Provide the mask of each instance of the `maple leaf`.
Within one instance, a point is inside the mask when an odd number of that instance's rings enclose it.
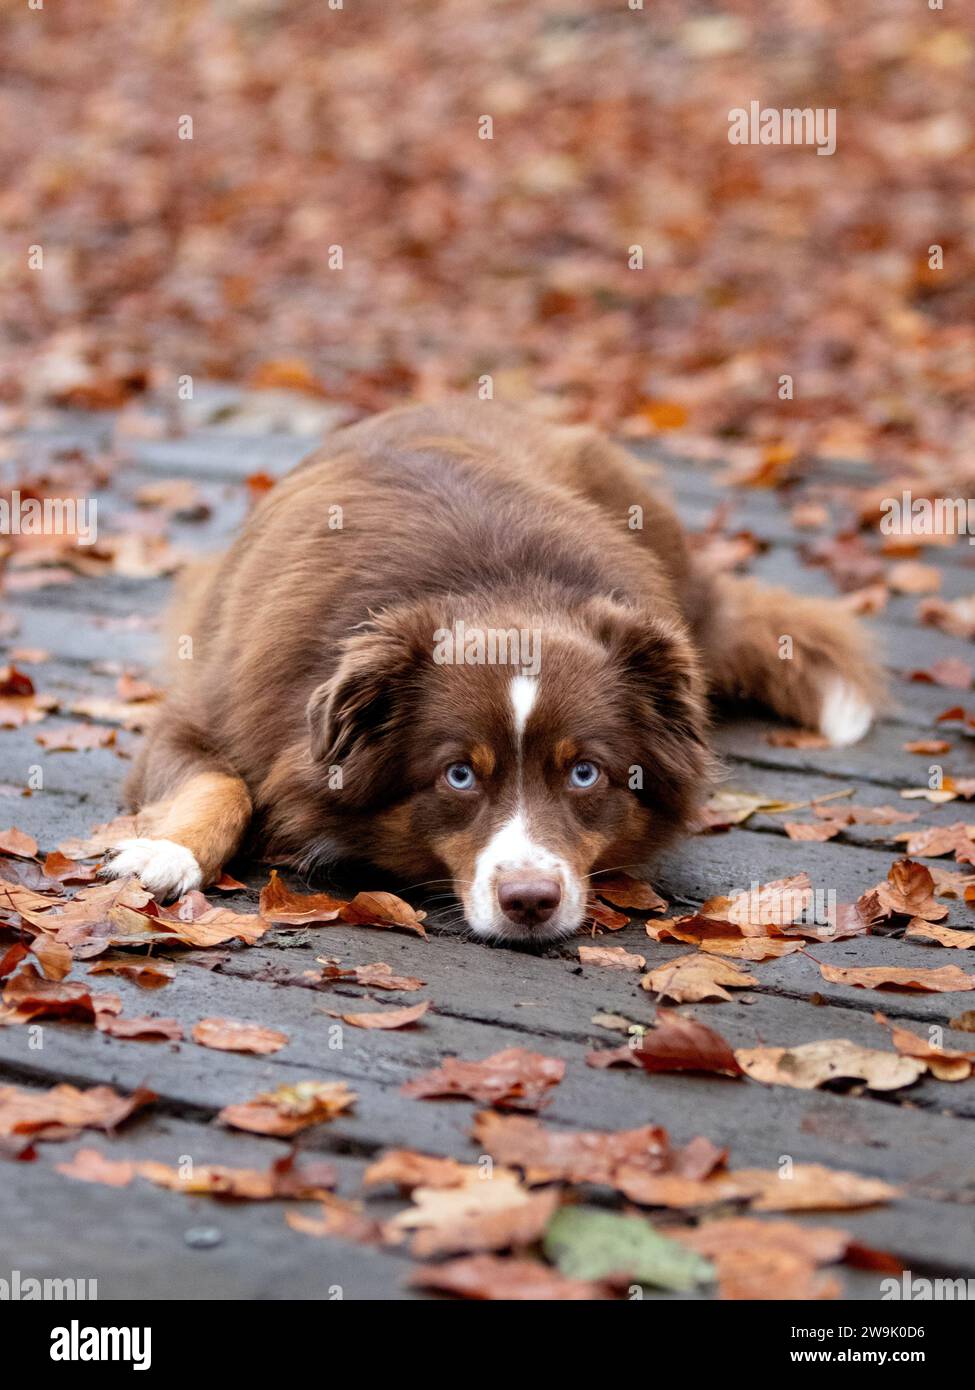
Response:
[[[703,952],[679,957],[646,974],[641,981],[642,988],[681,1003],[715,998],[729,1001],[732,997],[725,986],[732,988],[744,988],[758,983],[756,978],[735,966],[729,960]]]
[[[565,1061],[517,1048],[508,1048],[481,1061],[468,1062],[448,1057],[441,1066],[421,1075],[401,1088],[405,1095],[425,1099],[458,1096],[510,1109],[536,1110],[542,1102],[547,1092],[561,1081],[565,1070]]]

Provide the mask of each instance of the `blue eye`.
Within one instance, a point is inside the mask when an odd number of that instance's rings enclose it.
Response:
[[[476,783],[475,773],[469,764],[458,762],[449,765],[446,769],[444,775],[448,785],[454,790],[465,791],[473,789]]]
[[[600,769],[595,763],[585,760],[576,763],[569,772],[569,785],[577,789],[590,789],[598,782],[600,775]]]

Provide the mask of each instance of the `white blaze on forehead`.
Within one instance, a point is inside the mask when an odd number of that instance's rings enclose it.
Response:
[[[557,933],[564,925],[573,930],[581,916],[582,888],[568,862],[532,839],[524,811],[520,809],[496,831],[477,857],[468,907],[469,924],[479,935],[504,935],[505,929],[497,898],[498,883],[502,875],[522,871],[555,877],[563,889],[563,902],[552,924]]]
[[[515,730],[520,743],[523,736],[526,724],[534,706],[538,691],[537,680],[529,676],[518,675],[510,682],[510,696],[514,718]]]

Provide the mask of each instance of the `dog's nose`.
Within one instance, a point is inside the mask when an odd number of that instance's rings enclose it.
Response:
[[[519,877],[500,883],[497,892],[498,899],[502,912],[510,920],[520,926],[534,926],[548,921],[559,906],[562,894],[559,882],[553,878],[541,877]]]

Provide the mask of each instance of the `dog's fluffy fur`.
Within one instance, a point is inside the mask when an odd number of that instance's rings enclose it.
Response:
[[[879,684],[859,627],[834,605],[699,570],[671,508],[650,492],[627,454],[589,429],[548,427],[491,403],[396,410],[339,432],[267,495],[228,554],[194,582],[175,623],[171,641],[192,636],[192,659],[176,661],[172,691],[146,741],[128,788],[144,834],[122,845],[110,871],[138,874],[151,890],[170,896],[211,881],[249,832],[263,857],[292,863],[306,874],[344,857],[373,864],[409,884],[439,880],[451,884],[476,934],[534,938],[571,933],[582,921],[590,875],[622,866],[637,871],[692,818],[710,787],[715,767],[707,741],[709,696],[757,700],[780,716],[846,744],[867,732]],[[526,632],[539,642],[537,669],[504,660],[444,663],[436,658],[438,637],[460,622],[473,632]],[[454,763],[471,769],[472,785],[456,788],[444,775]],[[591,788],[572,784],[581,761],[599,772]]]

